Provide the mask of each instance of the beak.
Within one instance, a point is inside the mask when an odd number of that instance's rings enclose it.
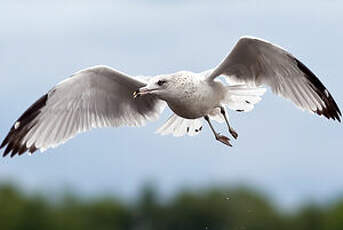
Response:
[[[133,92],[133,98],[136,98],[142,95],[150,93],[152,90],[145,87],[141,87],[143,88],[140,88]]]

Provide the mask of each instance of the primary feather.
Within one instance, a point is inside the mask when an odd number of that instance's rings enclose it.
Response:
[[[305,65],[284,49],[271,43],[260,39],[248,37],[242,37],[237,43],[229,55],[209,74],[208,79],[212,80],[220,75],[224,75],[235,82],[243,83],[254,87],[264,85],[270,86],[273,92],[293,101],[297,106],[305,110],[317,113],[319,115],[324,115],[325,117],[340,121],[341,113],[337,105],[329,92],[321,82]]]
[[[28,150],[32,153],[38,149],[43,151],[48,148],[56,146],[63,143],[73,137],[77,134],[98,127],[115,127],[123,125],[134,126],[142,126],[146,121],[156,119],[162,111],[164,103],[153,95],[148,95],[144,97],[134,100],[131,93],[147,84],[106,66],[96,66],[78,72],[57,85],[28,109],[15,123],[0,147],[1,148],[7,145],[4,156],[11,152],[11,156],[17,154],[21,154]]]

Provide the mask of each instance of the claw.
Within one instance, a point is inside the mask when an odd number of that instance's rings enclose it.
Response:
[[[232,147],[232,143],[231,145],[230,140],[228,137],[218,134],[217,136],[216,134],[216,140],[217,140],[223,143],[224,144],[229,146]]]
[[[236,139],[238,138],[238,134],[235,130],[230,127],[229,131],[232,136]]]

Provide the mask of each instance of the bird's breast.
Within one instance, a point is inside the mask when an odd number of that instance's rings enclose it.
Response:
[[[172,99],[167,101],[168,105],[173,112],[182,117],[188,119],[194,119],[202,117],[208,114],[216,107],[220,104],[220,99],[217,97],[217,93],[211,90],[201,89],[203,90],[198,90],[191,92],[186,91],[180,94],[176,97]]]
[[[200,110],[198,108],[194,108],[191,106],[187,106],[186,104],[174,103],[170,103],[169,101],[168,105],[173,112],[179,116],[188,119],[195,119],[204,116],[204,113]]]

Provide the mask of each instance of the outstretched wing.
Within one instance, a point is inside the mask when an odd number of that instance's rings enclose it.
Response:
[[[293,101],[296,105],[305,110],[314,112],[325,117],[340,121],[341,113],[336,103],[330,93],[321,82],[305,65],[284,49],[265,41],[256,38],[242,37],[235,46],[232,51],[213,71],[207,79],[212,80],[221,75],[225,75],[233,81],[248,84],[255,86],[266,85],[270,86],[273,92]]]
[[[0,148],[7,147],[3,155],[4,156],[11,152],[11,156],[18,154],[20,155],[26,151],[35,152],[38,148],[42,151],[48,148],[56,146],[63,143],[77,134],[98,127],[115,127],[123,125],[134,126],[139,126],[144,124],[148,120],[156,119],[162,111],[164,103],[153,95],[148,95],[134,99],[131,93],[146,84],[108,67],[104,66],[97,66],[77,72],[69,78],[61,82],[38,100],[17,120],[2,143]]]

